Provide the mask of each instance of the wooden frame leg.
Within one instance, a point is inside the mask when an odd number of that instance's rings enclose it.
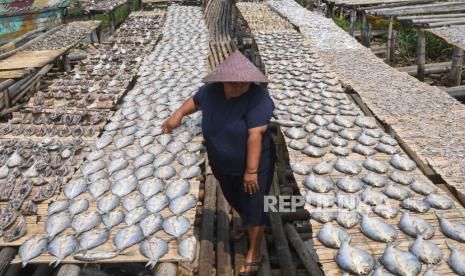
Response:
[[[425,74],[425,63],[426,57],[425,36],[425,32],[423,28],[418,28],[418,32],[417,53],[417,78],[422,81],[424,80]]]
[[[110,31],[113,35],[114,31],[115,33],[116,25],[114,11],[110,11],[109,13],[110,25]]]
[[[355,37],[356,21],[357,17],[357,13],[356,9],[352,9],[350,12],[350,35],[353,37]]]
[[[368,48],[370,47],[370,43],[369,24],[366,17],[366,13],[364,11],[361,15],[362,23],[361,36],[361,40],[363,45]]]
[[[392,60],[391,53],[392,42],[393,28],[393,21],[394,23],[393,17],[390,17],[389,21],[387,37],[386,57],[386,63],[390,64]]]
[[[457,86],[461,85],[462,73],[462,68],[464,57],[464,50],[458,47],[455,47],[453,52],[452,59],[451,70],[449,76],[449,83],[454,86]]]

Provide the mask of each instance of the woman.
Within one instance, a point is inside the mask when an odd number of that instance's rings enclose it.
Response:
[[[202,110],[202,128],[210,166],[214,175],[219,181],[223,194],[230,204],[240,215],[245,227],[241,231],[231,234],[231,239],[239,239],[248,233],[250,243],[248,253],[240,275],[252,275],[257,272],[261,263],[261,255],[260,248],[263,235],[266,215],[264,211],[264,196],[268,194],[271,185],[274,172],[275,156],[275,147],[268,126],[274,107],[273,102],[266,91],[254,82],[266,83],[270,81],[244,56],[239,52],[235,52],[214,70],[211,74],[204,78],[205,83],[194,96],[186,100],[183,104],[163,125],[164,132],[168,133],[180,125],[183,117],[199,110]]]

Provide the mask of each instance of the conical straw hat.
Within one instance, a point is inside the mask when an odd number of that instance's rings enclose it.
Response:
[[[239,51],[236,51],[215,68],[213,72],[212,72],[203,79],[203,83],[224,82],[250,82],[267,83],[271,81],[246,57]]]

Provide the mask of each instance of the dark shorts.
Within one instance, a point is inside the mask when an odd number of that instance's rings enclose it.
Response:
[[[259,190],[255,193],[251,195],[244,190],[243,180],[244,176],[238,176],[226,175],[213,171],[213,173],[219,182],[223,193],[226,199],[233,208],[239,213],[244,224],[251,225],[264,225],[266,220],[266,214],[264,211],[264,196],[268,194],[273,181],[275,160],[272,160],[267,167],[259,171],[258,176]]]

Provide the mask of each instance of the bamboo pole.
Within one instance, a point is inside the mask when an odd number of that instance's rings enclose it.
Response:
[[[357,17],[357,13],[356,9],[351,9],[350,14],[350,35],[353,37],[355,37],[356,21]]]
[[[257,271],[257,276],[266,276],[271,275],[271,271],[270,260],[268,252],[267,244],[265,236],[264,236],[262,240],[261,246],[262,262],[262,263],[258,272]]]
[[[245,257],[247,253],[247,242],[246,238],[242,238],[241,240],[235,241],[233,245],[234,249],[234,275],[237,276],[240,270],[244,263]],[[238,213],[234,210],[232,212],[232,219],[233,227],[234,231],[238,231],[238,229],[242,227],[242,222],[240,217]]]
[[[33,276],[41,276],[52,275],[55,269],[47,264],[39,264],[32,275]]]
[[[391,63],[392,59],[391,54],[392,41],[393,31],[393,22],[394,20],[392,16],[391,16],[389,20],[388,33],[387,41],[386,56],[386,63]]]
[[[364,12],[362,12],[361,17],[362,23],[361,36],[361,40],[363,45],[368,48],[370,47],[370,36],[369,31],[370,27],[366,17],[366,13]]]
[[[79,276],[81,269],[82,268],[78,265],[74,264],[63,264],[65,265],[61,265],[56,275],[57,276]]]
[[[232,276],[233,274],[231,263],[230,235],[230,230],[229,226],[230,222],[229,216],[231,211],[231,208],[229,204],[226,200],[223,194],[220,185],[217,188],[217,235],[216,258],[216,272],[218,276]]]
[[[200,241],[199,264],[199,269],[198,276],[211,276],[212,272],[213,262],[214,258],[213,253],[214,247],[213,243],[214,239],[214,221],[216,210],[216,194],[217,182],[214,178],[212,174],[207,174],[206,178],[205,191],[205,198],[203,206],[202,220],[202,224],[200,232]]]
[[[425,76],[425,62],[426,58],[425,43],[425,32],[423,28],[418,28],[418,32],[417,53],[417,78],[421,81],[423,81]]]
[[[0,275],[3,275],[6,271],[10,263],[10,262],[15,256],[17,252],[17,248],[11,247],[5,247],[1,249],[0,254]]]
[[[14,264],[10,264],[8,268],[3,276],[14,276],[19,275],[20,272],[22,268],[21,263],[16,263]]]
[[[177,265],[176,263],[164,262],[162,263],[158,263],[153,270],[153,276],[176,276],[177,274]]]
[[[449,77],[449,83],[454,86],[458,86],[461,84],[462,74],[462,70],[464,50],[458,47],[454,47],[454,49],[452,57],[452,63],[450,72]]]

